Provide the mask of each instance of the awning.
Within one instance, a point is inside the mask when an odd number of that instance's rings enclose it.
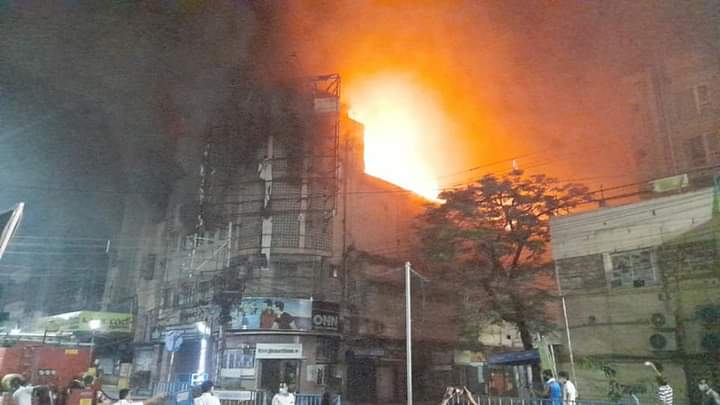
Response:
[[[531,351],[509,352],[499,353],[493,354],[488,357],[488,365],[509,365],[532,364],[540,362],[540,356],[537,350],[529,350]]]

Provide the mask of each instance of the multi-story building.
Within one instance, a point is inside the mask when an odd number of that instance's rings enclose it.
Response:
[[[692,182],[699,186],[708,186],[713,173],[717,173],[720,162],[720,70],[715,52],[702,52],[697,48],[660,55],[645,68],[625,78],[626,87],[631,93],[629,110],[631,115],[630,144],[637,167],[640,180],[648,180],[688,173]]]
[[[567,354],[568,343],[572,345],[578,384],[584,398],[605,397],[608,391],[608,379],[602,370],[615,369],[619,382],[648,397],[654,394],[654,372],[643,363],[649,360],[661,364],[678,400],[697,399],[697,382],[701,377],[716,382],[718,376],[711,359],[720,350],[718,326],[720,282],[718,270],[717,237],[717,194],[712,187],[675,195],[552,219],[552,247],[560,289],[566,304],[569,341],[565,340],[563,353]],[[562,367],[568,370],[572,368],[566,356]]]
[[[253,94],[252,107],[230,105],[227,112],[220,113],[205,137],[180,140],[177,159],[189,175],[175,182],[166,220],[154,224],[146,212],[129,213],[127,225],[141,230],[148,243],[128,256],[119,255],[109,278],[106,297],[108,307],[130,300],[136,313],[134,384],[142,387],[158,382],[187,380],[191,375],[206,373],[225,389],[275,391],[282,380],[305,392],[316,393],[326,390],[344,392],[350,401],[390,401],[404,396],[404,321],[401,268],[413,245],[412,222],[428,202],[412,193],[364,173],[362,127],[341,114],[339,102],[339,76],[331,75],[296,82],[286,90],[272,89],[263,94]],[[442,340],[447,345],[455,335],[449,315],[431,329],[418,322],[418,335],[431,346]],[[418,369],[430,369],[430,362],[420,361]],[[182,344],[172,348],[175,337],[182,336]],[[422,306],[423,284],[416,293]],[[419,311],[426,317],[441,311]]]

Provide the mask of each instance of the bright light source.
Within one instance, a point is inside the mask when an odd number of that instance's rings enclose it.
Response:
[[[89,321],[88,320],[88,325],[91,330],[97,330],[101,328],[102,324],[101,320],[94,319]]]
[[[207,325],[206,323],[201,321],[196,323],[197,330],[202,334],[205,335],[209,335],[210,333],[210,329]]]
[[[447,119],[429,92],[411,78],[400,75],[382,75],[362,82],[348,89],[348,96],[350,103],[350,116],[364,125],[365,163],[367,173],[381,178],[431,199],[436,199],[439,192],[439,185],[435,173],[437,154],[442,148],[442,140],[450,136]]]
[[[200,374],[205,373],[206,365],[207,342],[207,338],[203,337],[200,342],[201,344],[200,349],[198,366],[197,373]]]

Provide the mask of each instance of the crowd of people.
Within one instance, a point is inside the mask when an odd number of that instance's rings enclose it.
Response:
[[[575,405],[579,400],[577,386],[571,381],[568,373],[564,371],[559,371],[556,378],[551,370],[546,370],[542,373],[544,384],[542,392],[536,392],[537,396],[541,398],[543,405]],[[476,398],[468,388],[447,387],[439,405],[478,405]],[[673,390],[664,376],[658,372],[656,379],[657,388],[656,397],[657,403],[661,405],[673,405]],[[708,384],[707,379],[701,379],[697,387],[701,397],[700,405],[720,405],[720,394]],[[637,404],[640,401],[636,399]]]
[[[542,374],[544,382],[543,391],[535,393],[542,397],[543,405],[575,405],[578,401],[578,390],[566,371],[557,372],[557,379],[551,370],[545,370]],[[23,380],[19,380],[13,385],[12,397],[17,405],[53,405],[52,394],[49,401],[41,400],[44,386],[33,386]],[[464,387],[447,387],[443,395],[440,405],[478,405],[476,398],[468,388]],[[129,389],[120,389],[117,401],[106,398],[114,405],[159,405],[166,399],[166,395],[162,394],[140,401],[132,401]],[[656,379],[657,387],[657,403],[663,405],[673,405],[674,392],[667,380],[661,373],[657,372]],[[218,397],[213,394],[214,384],[210,381],[204,381],[200,387],[200,395],[194,399],[193,405],[221,405]],[[710,386],[707,379],[701,379],[697,386],[699,392],[701,396],[701,405],[720,405],[720,394]],[[272,397],[271,405],[295,405],[295,395],[286,383],[281,383],[277,393]],[[331,405],[329,392],[322,396],[321,405]]]

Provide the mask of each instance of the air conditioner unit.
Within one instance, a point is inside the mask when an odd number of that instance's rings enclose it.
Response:
[[[648,340],[648,344],[649,350],[654,352],[658,352],[677,351],[677,346],[676,337],[674,332],[659,332],[653,334],[649,336]]]
[[[649,321],[652,327],[656,329],[666,329],[675,328],[675,319],[673,315],[659,312],[655,312],[649,317]]]

